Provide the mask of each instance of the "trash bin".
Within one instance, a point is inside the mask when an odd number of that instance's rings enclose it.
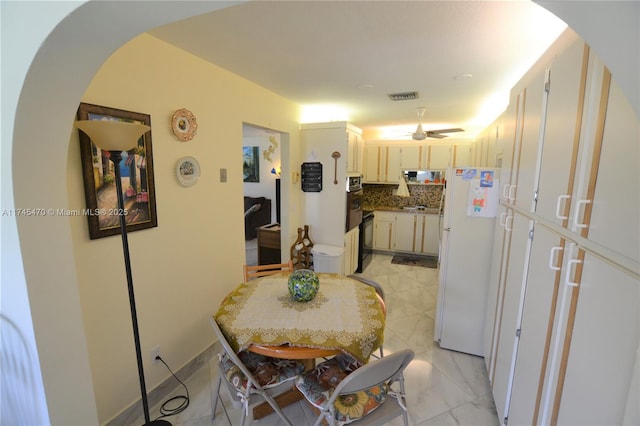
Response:
[[[344,247],[340,247],[321,244],[317,244],[312,247],[314,271],[318,272],[337,273],[342,273]]]

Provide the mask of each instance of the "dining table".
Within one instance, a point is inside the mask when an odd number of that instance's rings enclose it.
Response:
[[[215,320],[232,347],[237,352],[245,350],[276,358],[303,360],[306,369],[313,369],[316,359],[344,353],[363,364],[367,363],[370,356],[383,342],[386,311],[384,302],[372,287],[355,279],[336,273],[316,273],[319,279],[319,290],[312,300],[305,302],[295,301],[290,294],[288,286],[289,272],[282,272],[240,284],[225,297],[214,316]],[[275,400],[283,406],[301,398],[294,386],[290,395],[285,394]],[[270,413],[270,405],[264,404],[254,409],[254,420]]]

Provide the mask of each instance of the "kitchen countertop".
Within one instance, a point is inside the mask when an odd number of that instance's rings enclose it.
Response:
[[[428,214],[440,214],[440,208],[427,208],[405,207],[383,206],[378,206],[370,209],[371,210],[378,211],[401,212],[409,213]]]

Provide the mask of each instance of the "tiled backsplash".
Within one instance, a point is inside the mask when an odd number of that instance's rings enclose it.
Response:
[[[443,189],[443,185],[408,185],[410,197],[400,197],[393,195],[398,186],[397,184],[363,184],[363,206],[365,209],[372,210],[376,208],[389,207],[396,207],[400,208],[408,206],[414,206],[419,205],[428,208],[439,208]]]

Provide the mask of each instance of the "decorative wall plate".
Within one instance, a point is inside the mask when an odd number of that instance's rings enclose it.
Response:
[[[190,141],[194,137],[197,132],[197,123],[196,118],[188,109],[179,109],[173,115],[171,124],[174,135],[181,141]]]
[[[200,167],[198,162],[195,158],[191,157],[182,157],[178,162],[176,168],[176,174],[178,181],[182,186],[187,187],[194,185],[197,181],[200,176]]]

